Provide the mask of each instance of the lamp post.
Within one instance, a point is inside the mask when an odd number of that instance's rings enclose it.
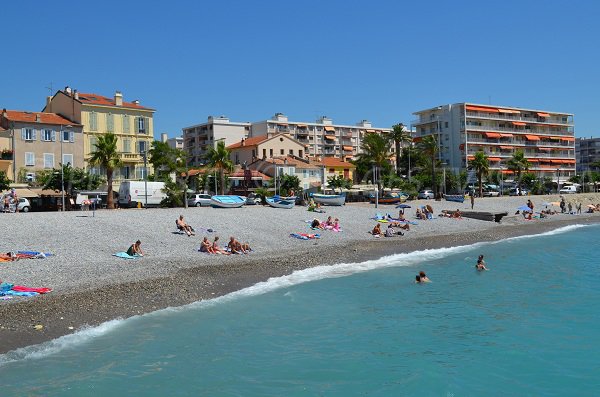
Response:
[[[60,142],[61,173],[61,199],[62,205],[61,209],[64,213],[65,209],[65,198],[64,177],[64,169],[63,146],[64,137],[63,133],[65,132],[69,132],[67,130],[63,132],[63,127],[62,123],[60,126],[60,134],[59,138]],[[72,126],[70,125],[63,126],[68,128],[72,128]]]
[[[560,169],[558,168],[556,169],[557,175],[557,194],[560,190]]]
[[[145,150],[140,154],[142,154],[144,162],[144,182],[145,194],[144,192],[145,200],[145,206],[144,206],[146,209],[148,204],[147,195],[147,150]]]
[[[441,164],[443,168],[443,194],[446,195],[446,169],[447,163],[443,162]]]

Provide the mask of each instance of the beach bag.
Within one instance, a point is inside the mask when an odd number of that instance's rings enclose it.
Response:
[[[389,227],[391,228],[387,228],[385,233],[385,237],[392,237],[396,235],[396,233],[393,228]]]

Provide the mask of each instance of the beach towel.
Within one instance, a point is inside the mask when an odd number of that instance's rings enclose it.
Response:
[[[292,237],[303,240],[315,239],[319,239],[320,238],[320,234],[316,234],[298,233],[292,233],[291,232],[290,237]]]
[[[52,291],[52,289],[50,288],[43,288],[45,287],[39,288],[26,287],[24,286],[15,285],[12,287],[12,291],[23,292],[35,292],[40,294],[44,294]]]
[[[53,254],[48,252],[30,251],[21,250],[16,252],[18,253],[16,254],[31,255],[32,257],[39,258],[43,258],[51,256],[53,256]]]
[[[123,259],[136,259],[140,257],[139,255],[134,255],[132,256],[128,254],[125,252],[118,252],[112,255]]]
[[[6,291],[0,292],[1,295],[12,296],[21,296],[28,297],[37,295],[40,293],[34,292],[23,292],[8,290],[10,291]]]

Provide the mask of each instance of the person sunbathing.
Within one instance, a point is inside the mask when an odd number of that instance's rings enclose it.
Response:
[[[141,242],[142,241],[138,240],[128,248],[127,253],[128,255],[133,256],[144,256],[144,255],[141,249]]]
[[[183,231],[189,236],[195,235],[194,230],[193,228],[184,221],[183,215],[179,215],[179,219],[176,220],[177,228],[182,231]]]
[[[332,229],[333,227],[333,221],[332,216],[328,216],[328,218],[323,222],[322,223],[323,228],[326,229]]]
[[[200,248],[200,252],[213,253],[214,253],[212,246],[210,242],[206,236],[202,240]]]
[[[218,242],[219,238],[218,236],[215,236],[214,240],[211,247],[212,251],[212,253],[219,254],[230,255],[230,252],[228,252],[220,247]]]
[[[457,209],[452,215],[452,217],[458,219],[462,219],[462,215],[459,209]]]
[[[319,229],[323,230],[324,228],[323,224],[317,219],[316,218],[312,220],[311,227],[313,229]]]
[[[381,230],[381,224],[379,223],[377,223],[371,232],[372,235],[378,237],[383,236],[384,234]]]
[[[230,236],[230,240],[227,246],[228,249],[231,254],[245,254],[248,252],[245,249],[244,245],[243,245],[232,236]]]
[[[426,220],[427,218],[423,211],[420,210],[422,209],[417,208],[416,211],[416,217],[417,219]]]
[[[338,232],[342,229],[340,229],[339,219],[337,218],[335,218],[333,222],[332,230]]]

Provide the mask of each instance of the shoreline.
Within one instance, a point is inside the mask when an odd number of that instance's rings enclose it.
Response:
[[[361,262],[395,254],[406,253],[422,250],[469,245],[479,242],[490,242],[518,236],[539,234],[565,226],[577,224],[599,224],[600,219],[594,216],[584,217],[553,219],[542,222],[494,225],[490,224],[488,228],[454,232],[449,234],[412,236],[408,238],[351,240],[343,244],[329,245],[316,249],[311,245],[263,254],[237,258],[233,261],[216,261],[210,264],[199,262],[190,267],[185,258],[171,259],[169,263],[173,271],[145,279],[125,282],[116,280],[96,286],[83,286],[72,291],[61,291],[0,305],[0,355],[19,348],[42,343],[77,331],[86,326],[93,327],[110,320],[135,316],[170,307],[175,307],[222,296],[272,278],[290,274],[295,271],[318,266]],[[35,325],[42,325],[43,329],[35,330]]]

